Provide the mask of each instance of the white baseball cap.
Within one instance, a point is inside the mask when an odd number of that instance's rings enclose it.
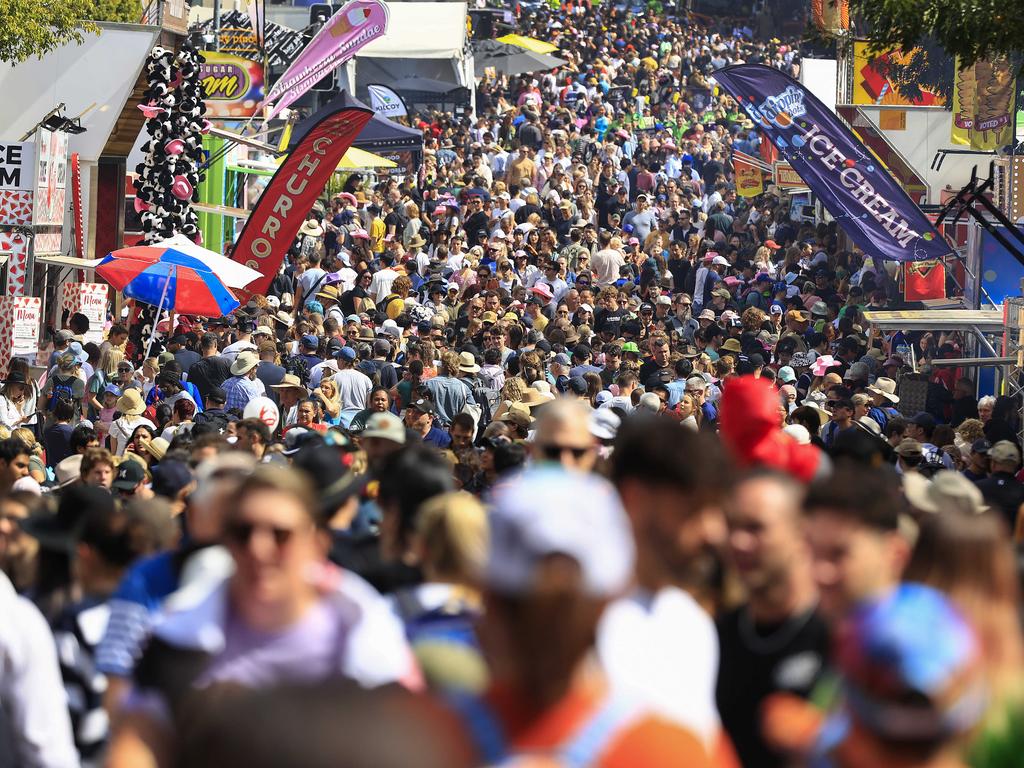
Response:
[[[633,574],[635,551],[631,528],[615,488],[607,481],[595,475],[565,469],[559,466],[547,465],[529,469],[500,488],[492,499],[489,516],[490,540],[485,576],[488,586],[499,593],[513,595],[528,593],[534,583],[536,567],[548,555],[565,555],[576,561],[580,567],[584,592],[595,597],[609,597],[619,594],[628,586]]]

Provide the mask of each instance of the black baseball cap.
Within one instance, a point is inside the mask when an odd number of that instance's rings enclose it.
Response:
[[[213,402],[226,403],[227,398],[225,389],[221,387],[214,387],[209,390],[207,397],[207,402]]]
[[[420,397],[414,401],[409,405],[422,413],[431,415],[435,414],[434,404],[429,399]]]
[[[139,483],[143,481],[145,477],[145,472],[141,464],[137,461],[130,459],[122,461],[119,466],[115,478],[112,483],[112,489],[128,491],[137,487]]]

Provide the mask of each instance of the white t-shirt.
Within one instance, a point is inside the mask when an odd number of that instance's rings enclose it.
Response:
[[[349,409],[353,408],[364,409],[366,405],[366,401],[373,386],[372,381],[363,373],[354,369],[346,369],[335,374],[334,379],[338,386],[341,405],[341,409]]]
[[[716,629],[711,618],[687,592],[674,587],[667,587],[654,594],[635,592],[610,604],[603,614],[597,630],[597,651],[613,687],[639,697],[654,711],[700,735],[708,746],[716,744],[721,726],[716,704],[716,684],[719,661],[719,647]]]

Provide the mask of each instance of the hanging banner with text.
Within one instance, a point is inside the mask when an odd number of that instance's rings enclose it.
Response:
[[[858,246],[869,256],[898,261],[911,261],[942,257],[950,252],[949,246],[895,180],[832,111],[792,78],[768,66],[747,64],[723,68],[714,74],[716,82],[739,103],[750,117]]]
[[[1016,80],[1009,62],[1005,57],[994,61],[980,61],[961,71],[958,58],[953,97],[953,117],[951,131],[951,142],[966,145],[976,150],[993,151],[1013,142],[1012,118]]]
[[[291,64],[274,86],[265,101],[265,105],[273,103],[268,119],[272,119],[282,110],[298,99],[324,77],[349,60],[364,46],[383,35],[387,28],[389,13],[386,5],[378,0],[352,0],[335,13]]]
[[[308,213],[347,150],[374,114],[370,109],[347,107],[329,113],[311,128],[283,162],[256,203],[231,253],[231,258],[261,272],[262,277],[254,281],[243,291],[235,291],[240,298],[266,293]]]

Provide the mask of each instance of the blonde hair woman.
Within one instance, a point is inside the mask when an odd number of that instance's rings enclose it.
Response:
[[[42,445],[38,442],[33,431],[25,427],[18,427],[11,432],[11,437],[18,439],[29,449],[29,475],[38,483],[43,484],[47,479],[46,467],[42,457],[43,449]]]
[[[477,645],[473,628],[481,612],[481,599],[476,587],[486,559],[488,543],[488,528],[484,508],[476,498],[465,492],[453,492],[434,497],[423,504],[417,513],[410,546],[424,577],[422,584],[397,591],[393,597],[395,610],[404,623],[415,655],[431,689],[444,691],[480,692],[488,679],[484,660]]]
[[[337,384],[333,378],[329,377],[325,377],[321,379],[320,386],[316,391],[323,403],[324,411],[324,422],[331,425],[336,425],[340,423],[340,414],[341,408],[340,393]]]

